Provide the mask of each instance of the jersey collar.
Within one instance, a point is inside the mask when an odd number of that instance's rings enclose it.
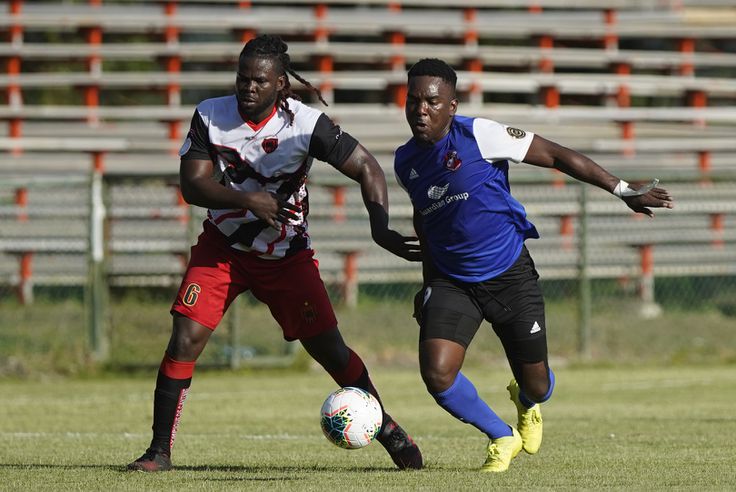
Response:
[[[238,111],[240,115],[243,120],[253,131],[257,131],[264,127],[270,120],[275,114],[277,110],[277,106],[275,104],[273,108],[269,115],[261,121],[257,123],[250,121],[242,112],[238,105]]]

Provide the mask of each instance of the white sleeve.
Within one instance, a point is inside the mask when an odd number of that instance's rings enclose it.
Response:
[[[480,118],[476,118],[473,123],[473,132],[480,151],[483,158],[491,162],[502,160],[509,160],[520,162],[525,158],[531,144],[534,134],[517,128],[508,126],[491,120]]]

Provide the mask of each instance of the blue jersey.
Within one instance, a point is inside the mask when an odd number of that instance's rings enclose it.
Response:
[[[433,146],[421,145],[413,138],[397,149],[395,156],[395,173],[400,185],[408,192],[414,208],[422,217],[423,231],[431,258],[438,269],[449,277],[465,282],[479,282],[496,277],[511,267],[521,252],[525,238],[539,238],[537,230],[527,218],[523,206],[511,195],[508,177],[509,161],[523,161],[534,134],[485,119],[455,116],[448,134]]]

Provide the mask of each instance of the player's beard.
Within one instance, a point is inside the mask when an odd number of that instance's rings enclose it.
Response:
[[[242,115],[246,116],[249,120],[257,123],[261,120],[269,115],[277,100],[277,95],[266,101],[255,101],[251,103],[246,101],[248,98],[236,92],[236,97],[239,109]]]

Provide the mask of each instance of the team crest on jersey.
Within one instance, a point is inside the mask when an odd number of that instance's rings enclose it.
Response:
[[[267,138],[262,141],[262,146],[263,150],[267,153],[271,153],[275,151],[277,149],[278,145],[278,138],[272,137],[268,138]]]
[[[447,153],[444,158],[444,164],[446,168],[452,171],[456,171],[460,167],[462,163],[461,159],[459,159],[457,151],[453,150]]]
[[[507,127],[506,130],[509,135],[513,138],[520,139],[524,138],[526,136],[526,132],[520,129],[513,127]]]

